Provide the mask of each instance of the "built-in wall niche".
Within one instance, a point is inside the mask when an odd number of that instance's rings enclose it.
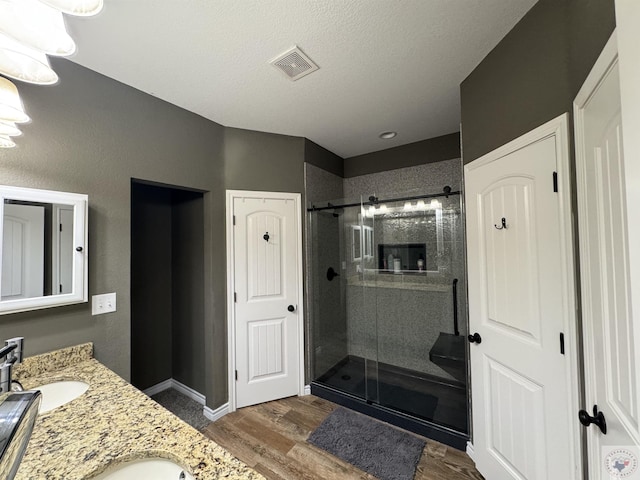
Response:
[[[84,302],[88,301],[87,274],[88,269],[87,254],[87,195],[72,193],[4,186],[0,186],[0,221],[1,239],[0,314],[5,314]]]
[[[378,270],[382,273],[426,273],[427,269],[427,265],[433,270],[435,266],[435,259],[432,258],[428,260],[427,247],[425,243],[402,243],[398,244],[378,244]]]
[[[366,207],[362,215],[358,214],[358,224],[351,225],[352,245],[352,262],[361,262],[365,271],[371,273],[445,274],[447,269],[444,245],[444,233],[443,210],[442,203],[434,199],[427,203],[421,200],[415,201],[392,201]]]

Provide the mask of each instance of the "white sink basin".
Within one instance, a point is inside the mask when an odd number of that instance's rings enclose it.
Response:
[[[165,480],[195,480],[182,467],[169,460],[157,458],[135,460],[122,464],[112,468],[91,480],[138,480],[142,479]]]
[[[34,390],[40,390],[42,395],[42,401],[39,409],[39,413],[46,413],[71,401],[80,396],[88,390],[89,386],[87,383],[79,381],[60,381],[36,387]]]

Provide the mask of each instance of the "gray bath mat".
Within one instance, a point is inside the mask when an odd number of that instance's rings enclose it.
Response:
[[[327,417],[322,423],[308,438],[308,442],[383,480],[412,480],[426,441],[406,432],[399,430],[379,421],[344,408],[338,408]]]

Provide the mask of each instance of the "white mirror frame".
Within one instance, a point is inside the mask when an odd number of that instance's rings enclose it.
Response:
[[[73,247],[73,268],[72,293],[60,294],[21,299],[0,301],[0,315],[86,302],[88,302],[88,195],[81,194],[6,186],[0,186],[0,252],[1,254],[4,223],[4,208],[6,199],[33,202],[69,205],[73,207]],[[0,254],[0,272],[2,269],[2,258]],[[0,289],[2,279],[0,275]]]

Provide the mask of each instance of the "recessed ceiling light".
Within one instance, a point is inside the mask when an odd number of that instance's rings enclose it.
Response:
[[[390,139],[394,138],[397,134],[397,132],[393,131],[387,131],[379,134],[379,138],[384,139]]]

